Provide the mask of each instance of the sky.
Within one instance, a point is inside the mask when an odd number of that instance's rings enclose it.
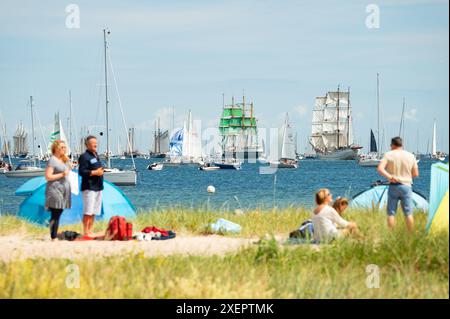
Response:
[[[437,124],[437,149],[445,152],[449,151],[449,7],[447,0],[401,0],[293,1],[289,0],[165,1],[48,1],[0,0],[0,111],[10,137],[19,121],[30,127],[29,96],[33,95],[37,114],[45,136],[50,135],[55,112],[59,111],[67,134],[67,120],[69,112],[69,89],[72,95],[74,136],[80,137],[82,127],[88,127],[92,134],[104,131],[103,30],[106,26],[111,32],[108,38],[109,50],[117,84],[117,90],[110,70],[109,84],[111,116],[111,142],[115,150],[119,137],[125,144],[125,131],[120,113],[118,90],[127,126],[136,127],[136,141],[141,151],[147,151],[151,145],[155,118],[160,117],[163,128],[172,128],[172,115],[174,109],[175,127],[181,126],[189,109],[203,128],[216,128],[221,111],[223,93],[228,103],[233,95],[239,100],[245,89],[246,101],[253,101],[259,128],[279,128],[287,111],[297,132],[300,152],[311,151],[308,141],[315,97],[337,88],[350,88],[353,110],[355,139],[361,146],[368,147],[370,128],[377,129],[376,88],[376,74],[380,73],[380,99],[383,136],[387,139],[398,134],[402,109],[402,99],[406,101],[405,126],[405,145],[412,151],[426,152],[431,142],[433,119]],[[373,4],[379,9],[379,26],[369,28],[366,21],[374,11],[366,12],[367,6]],[[66,13],[66,7],[73,3],[79,7],[79,28],[70,28],[72,12]]]

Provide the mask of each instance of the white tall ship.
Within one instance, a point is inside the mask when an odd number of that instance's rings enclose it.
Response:
[[[13,141],[14,145],[13,152],[13,156],[17,157],[22,158],[26,157],[29,151],[28,148],[27,137],[28,139],[28,134],[22,122],[20,122],[17,127],[15,132],[13,136]]]
[[[296,150],[296,140],[294,132],[290,123],[288,113],[286,113],[285,120],[282,126],[279,130],[278,137],[278,149],[277,156],[279,156],[277,161],[270,161],[270,166],[280,168],[297,168],[298,166]]]
[[[43,176],[45,173],[45,168],[40,167],[37,162],[37,157],[35,151],[34,116],[33,103],[33,99],[31,95],[30,97],[31,122],[32,130],[31,128],[32,136],[32,150],[31,159],[18,165],[15,169],[7,172],[5,172],[5,176],[11,178],[27,178],[39,176]]]
[[[312,131],[310,139],[310,143],[317,155],[317,158],[323,160],[353,160],[357,158],[358,152],[362,147],[354,143],[352,127],[352,108],[350,104],[350,91],[344,92],[340,91],[338,86],[338,91],[329,92],[324,96],[315,98],[315,106],[313,110]]]

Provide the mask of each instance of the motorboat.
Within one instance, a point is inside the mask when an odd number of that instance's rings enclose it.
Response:
[[[152,163],[147,166],[147,169],[150,170],[159,171],[163,169],[164,165],[161,163]]]
[[[220,167],[215,165],[211,163],[206,163],[202,165],[199,168],[199,170],[206,171],[213,171],[222,169]]]

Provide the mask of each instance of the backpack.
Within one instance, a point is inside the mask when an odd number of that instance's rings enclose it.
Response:
[[[313,220],[306,220],[306,221],[302,223],[300,227],[296,230],[290,233],[289,238],[290,238],[313,239],[314,229],[312,221]]]
[[[132,224],[128,222],[127,222],[125,218],[120,216],[114,216],[110,219],[106,233],[105,238],[109,240],[118,240],[123,241],[132,239]]]
[[[82,237],[82,235],[76,232],[72,231],[65,231],[60,234],[58,234],[58,238],[61,240],[64,240],[73,241],[81,237]]]

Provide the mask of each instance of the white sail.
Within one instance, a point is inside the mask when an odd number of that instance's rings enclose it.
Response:
[[[59,115],[59,113],[56,113],[55,116],[54,129],[50,137],[50,141],[48,147],[48,154],[51,154],[51,146],[54,141],[59,140],[64,141],[67,147],[67,154],[70,154],[71,152],[66,135],[65,135],[61,121]]]
[[[160,152],[163,154],[165,154],[169,152],[169,145],[170,141],[169,138],[169,134],[168,130],[165,130],[159,137],[159,144]]]
[[[189,138],[188,125],[185,120],[183,124],[183,131],[182,150],[182,156],[185,157],[189,157],[190,143]]]
[[[343,92],[338,91],[334,92],[328,92],[326,96],[322,97],[317,97],[315,101],[315,106],[313,111],[312,130],[310,142],[314,148],[314,149],[322,151],[330,151],[335,150],[341,147],[347,147],[353,144],[352,120],[351,115],[351,108],[349,98],[349,92]]]
[[[194,124],[191,111],[189,111],[188,117],[186,121],[184,122],[183,131],[182,152],[182,156],[187,160],[199,160],[202,156],[202,151],[201,136],[198,128]]]
[[[190,157],[194,159],[198,159],[202,158],[202,151],[201,136],[200,131],[193,122],[191,117],[191,123],[190,128],[191,126],[190,133],[190,148],[191,146],[190,153]]]
[[[22,123],[20,122],[13,136],[13,141],[14,145],[13,154],[16,155],[24,155],[28,153],[28,147],[27,140],[28,134],[25,129]]]
[[[280,155],[281,153],[281,159],[289,159],[293,160],[296,159],[296,154],[295,137],[291,126],[289,122],[288,114],[286,114],[285,122],[284,123],[281,130],[281,134],[280,138],[281,150]]]
[[[436,142],[436,121],[434,121],[433,127],[432,144],[431,155],[435,156],[437,155]]]

